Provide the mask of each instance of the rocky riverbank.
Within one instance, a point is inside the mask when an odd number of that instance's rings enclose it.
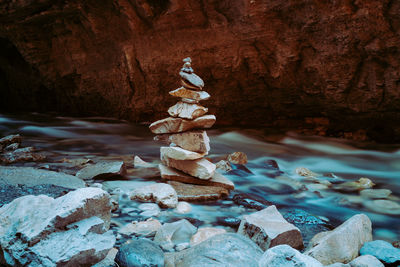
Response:
[[[241,266],[245,264],[252,266],[296,266],[301,263],[307,266],[397,266],[400,262],[398,243],[391,244],[373,236],[374,225],[368,215],[356,214],[341,221],[311,213],[306,209],[292,208],[279,202],[279,198],[271,202],[265,195],[235,191],[217,184],[202,186],[161,179],[157,161],[147,162],[136,156],[129,155],[97,156],[87,158],[80,156],[61,157],[56,152],[43,149],[31,149],[41,158],[25,157],[11,163],[5,155],[19,154],[18,150],[25,147],[27,137],[13,135],[1,139],[3,164],[0,168],[0,263],[8,265],[52,266],[61,265],[74,266],[81,265],[114,266],[115,262],[120,266],[154,265],[159,266]],[[264,160],[263,171],[266,177],[271,177],[259,189],[269,186],[269,195],[290,195],[292,199],[310,193],[327,199],[329,190],[350,194],[347,200],[364,205],[369,209],[398,216],[398,198],[387,188],[376,188],[374,181],[365,177],[351,181],[347,181],[333,174],[329,176],[301,167],[292,170],[295,175],[286,173],[274,159]],[[211,157],[219,172],[232,178],[240,189],[254,174],[253,162],[242,151],[230,154]],[[209,218],[215,210],[224,211],[225,215],[214,220]]]

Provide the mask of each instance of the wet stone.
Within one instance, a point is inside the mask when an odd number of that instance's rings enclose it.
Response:
[[[392,193],[392,191],[388,189],[365,189],[361,191],[360,190],[360,195],[364,197],[373,199],[386,198]]]
[[[241,194],[235,194],[233,197],[233,202],[237,204],[237,205],[241,205],[247,208],[255,209],[257,210],[261,210],[266,208],[271,205],[271,203],[257,196],[244,193],[239,193]]]
[[[380,199],[378,200],[367,201],[363,202],[363,203],[365,207],[378,213],[388,214],[393,215],[400,215],[400,204],[396,202],[388,200],[384,200]]]
[[[236,230],[239,226],[241,221],[239,218],[227,217],[217,217],[217,224],[220,225],[227,226],[232,228]]]
[[[154,242],[150,240],[146,239],[138,239],[140,240],[135,240],[128,244],[121,247],[117,254],[115,258],[115,262],[121,267],[144,266],[155,266],[159,267],[164,266],[164,254],[160,247]]]
[[[93,165],[89,165],[85,167],[76,173],[76,176],[83,180],[92,179],[108,179],[112,177],[120,177],[126,175],[126,169],[125,165],[123,161],[119,161],[115,162],[100,162]]]
[[[4,148],[5,147],[13,143],[17,143],[20,144],[22,140],[21,136],[18,134],[14,135],[12,135],[6,136],[0,139],[0,146],[1,144]]]
[[[220,187],[199,185],[187,184],[174,181],[167,182],[176,190],[179,200],[182,201],[194,202],[215,200],[227,197],[229,195],[229,191],[227,189]]]
[[[368,242],[364,244],[360,250],[360,255],[371,255],[375,257],[384,263],[391,266],[398,266],[400,263],[400,249],[398,248],[393,247],[392,244],[382,240],[377,240],[369,242]]]

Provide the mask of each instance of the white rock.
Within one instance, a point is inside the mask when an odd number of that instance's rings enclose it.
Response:
[[[163,249],[167,250],[171,250],[177,245],[184,243],[189,243],[191,238],[196,232],[198,229],[185,219],[184,219],[171,223],[165,223],[157,232],[154,238],[154,242],[158,243]]]
[[[0,245],[2,253],[0,260],[0,264],[39,266],[59,266],[67,262],[72,266],[92,265],[103,259],[115,243],[115,238],[111,231],[106,232],[109,227],[111,212],[110,197],[106,192],[98,188],[82,188],[55,199],[44,195],[36,196],[30,195],[19,198],[0,208]]]
[[[190,246],[193,246],[198,244],[216,235],[226,233],[226,230],[221,228],[203,227],[204,228],[199,228],[196,234],[193,235],[190,241]]]
[[[134,156],[134,161],[133,163],[135,168],[150,168],[155,166],[155,164],[152,164],[147,162],[143,160],[138,156]]]
[[[96,164],[87,166],[76,173],[77,174],[75,175],[81,179],[87,180],[85,179],[103,178],[107,178],[115,176],[124,176],[126,173],[126,169],[125,165],[123,161],[119,161],[117,162],[100,162]]]
[[[177,97],[185,98],[189,99],[198,100],[196,101],[206,100],[210,98],[210,96],[207,92],[203,91],[196,91],[184,88],[185,87],[181,87],[177,89],[169,92],[170,95]]]
[[[232,169],[232,168],[229,162],[225,160],[220,160],[220,161],[216,163],[216,168],[225,172],[231,171]]]
[[[323,265],[315,259],[309,256],[301,254],[300,252],[287,245],[279,245],[274,247],[267,250],[262,256],[259,262],[259,267],[279,266],[292,267],[298,267],[302,266],[307,267],[322,267]]]
[[[125,235],[133,235],[147,237],[154,236],[161,226],[161,224],[158,220],[151,218],[150,218],[145,221],[141,221],[139,222],[135,221],[126,225],[120,229],[119,230],[118,232]]]
[[[194,152],[178,147],[162,147],[161,146],[160,151],[161,158],[166,157],[177,160],[190,160],[199,159],[205,156],[205,154],[204,153],[200,154],[201,153]]]
[[[349,265],[352,267],[384,267],[384,264],[381,262],[375,257],[371,255],[362,255],[364,256],[360,256],[350,262]]]
[[[244,215],[239,226],[238,233],[246,236],[253,240],[261,249],[265,250],[272,247],[283,244],[287,244],[294,248],[299,249],[303,248],[303,242],[301,234],[298,228],[287,222],[273,204],[267,208],[249,215]]]
[[[179,74],[181,76],[184,86],[187,87],[200,90],[204,87],[204,81],[197,75],[193,73],[190,74],[188,73],[180,71]]]
[[[208,112],[208,108],[206,108],[200,105],[196,104],[192,104],[179,101],[179,102],[169,108],[168,111],[169,115],[173,117],[178,117],[186,119],[194,119],[203,115],[207,113]]]
[[[178,202],[177,194],[173,187],[167,184],[160,183],[150,185],[141,187],[136,189],[131,192],[130,197],[133,200],[137,200],[147,202],[153,202],[157,203],[160,207],[175,208]]]
[[[174,211],[179,214],[183,214],[190,213],[192,211],[192,207],[189,203],[184,201],[180,201],[177,206]]]
[[[114,248],[112,248],[108,253],[104,259],[100,262],[92,266],[93,267],[107,267],[114,266],[115,262],[115,260],[114,262],[117,252],[118,254],[118,249]]]
[[[323,264],[326,265],[332,264],[336,262],[347,263],[354,259],[358,254],[360,249],[364,243],[372,240],[372,231],[370,218],[363,214],[358,214],[349,219],[332,231],[322,232],[314,236],[304,254],[314,257]]]
[[[180,118],[175,118],[169,117],[152,123],[149,127],[151,131],[155,134],[176,133],[183,132],[194,129],[205,128],[211,128],[214,124],[217,118],[213,115],[205,115],[192,120],[188,120]]]
[[[174,134],[168,135],[168,134],[156,136],[155,140],[163,140],[169,144],[174,144],[177,146],[190,151],[201,153],[207,153],[211,149],[209,144],[210,140],[205,131],[189,131],[181,133]]]
[[[161,159],[163,163],[164,164],[168,166],[179,170],[190,175],[198,178],[207,180],[209,179],[214,175],[216,167],[215,164],[212,163],[206,159],[202,158],[203,159],[191,160],[177,160],[170,158],[169,158],[164,155],[163,154]]]
[[[161,212],[160,208],[157,204],[151,203],[146,203],[139,205],[138,208],[139,209],[143,212],[140,213],[141,216],[150,217],[155,217],[159,216]]]

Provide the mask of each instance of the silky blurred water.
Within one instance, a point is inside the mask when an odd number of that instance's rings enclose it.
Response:
[[[375,240],[379,238],[394,241],[400,239],[400,209],[376,206],[373,200],[360,196],[359,192],[339,189],[335,186],[347,181],[355,181],[362,177],[367,177],[373,181],[376,189],[390,189],[392,193],[388,200],[400,206],[400,146],[350,142],[338,139],[317,137],[303,137],[292,134],[270,136],[263,131],[238,129],[223,130],[213,129],[207,131],[211,141],[211,149],[209,157],[217,161],[225,155],[237,151],[245,152],[250,160],[245,169],[237,169],[225,175],[237,185],[230,198],[206,204],[194,204],[192,213],[187,215],[211,225],[215,225],[218,217],[239,217],[244,214],[254,211],[233,204],[232,196],[239,193],[247,193],[275,204],[280,208],[299,208],[337,224],[358,213],[365,213],[372,220]],[[91,158],[136,155],[149,162],[159,162],[159,143],[153,141],[153,136],[146,126],[133,124],[110,118],[76,118],[55,116],[40,114],[23,114],[19,115],[0,115],[0,136],[18,133],[24,137],[23,146],[30,146],[47,153],[49,162],[57,162],[63,158]],[[331,187],[325,188],[317,183],[308,181],[294,172],[297,167],[305,167],[318,174],[318,179],[332,182]],[[267,160],[275,160],[279,166],[281,173],[268,167]],[[172,216],[170,211],[164,211],[163,216]],[[300,189],[300,185],[306,185],[309,190]],[[32,166],[33,162],[19,165]],[[136,179],[142,184],[146,179]]]

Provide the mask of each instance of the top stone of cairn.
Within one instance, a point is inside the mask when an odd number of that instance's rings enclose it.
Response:
[[[194,73],[192,68],[191,67],[191,58],[189,57],[184,59],[183,60],[184,64],[179,74],[181,76],[182,80],[181,79],[182,84],[185,88],[197,90],[201,90],[204,86],[204,81],[198,76]]]

